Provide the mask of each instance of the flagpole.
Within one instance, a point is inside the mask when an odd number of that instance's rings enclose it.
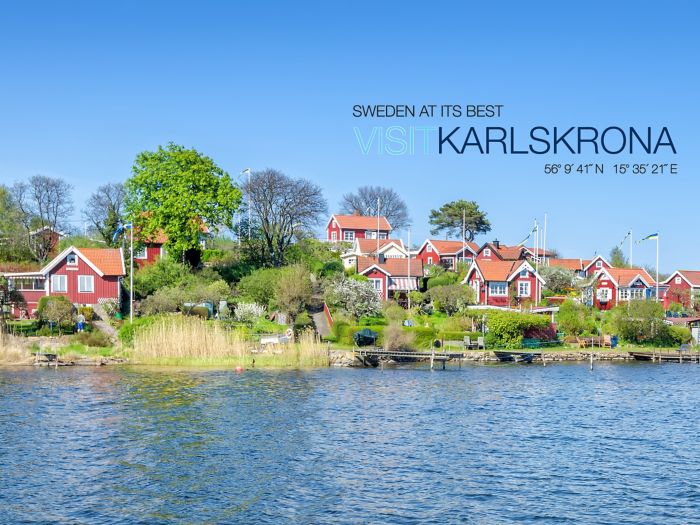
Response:
[[[409,278],[408,282],[410,283],[412,282],[411,267],[410,239],[411,231],[410,226],[408,226],[408,233],[407,231],[408,239],[407,245],[408,259],[407,263],[408,271],[408,278]],[[407,293],[408,309],[410,310],[411,306],[411,302],[410,295],[411,290],[409,289]]]
[[[657,239],[656,262],[656,302],[659,302],[659,235],[657,232],[656,241]]]
[[[466,232],[465,234],[466,226],[466,211],[467,210],[463,209],[463,214],[462,235],[462,260],[463,262],[465,258],[466,244]],[[455,270],[456,268],[456,262],[455,264]]]
[[[544,259],[543,262],[547,262],[546,250],[546,246],[547,226],[547,215],[545,212],[544,217],[544,223],[543,240],[543,244],[542,248],[543,256]]]
[[[629,264],[632,269],[633,265],[633,234],[631,228],[629,232],[630,242],[630,253]]]
[[[377,262],[379,262],[379,235],[380,223],[379,225],[380,217],[380,200],[378,196],[377,201],[377,225],[376,246],[377,244],[376,254]]]
[[[133,285],[134,267],[133,240],[133,221],[130,230],[131,230],[130,235],[130,322],[133,323],[133,312],[134,294]]]

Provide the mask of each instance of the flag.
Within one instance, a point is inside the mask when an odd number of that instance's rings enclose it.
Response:
[[[622,247],[622,246],[626,240],[630,237],[631,233],[631,230],[627,232],[627,233],[620,243],[619,243],[618,247]]]
[[[658,233],[654,233],[649,235],[637,241],[637,244],[641,243],[642,241],[649,240],[658,240],[659,236]]]
[[[112,242],[116,242],[116,240],[120,234],[124,232],[127,229],[131,229],[133,226],[132,222],[124,224],[119,225],[117,229],[114,233],[112,238]]]
[[[525,246],[525,243],[529,240],[532,235],[537,229],[537,225],[535,225],[531,231],[528,234],[521,242],[516,245],[516,247],[520,247]]]

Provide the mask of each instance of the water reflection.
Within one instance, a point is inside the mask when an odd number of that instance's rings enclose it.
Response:
[[[698,367],[674,365],[600,365],[592,373],[583,365],[472,367],[432,372],[420,369],[283,372],[126,368],[38,370],[0,369],[0,502],[6,522],[69,523],[531,523],[689,523],[700,515],[700,462],[695,451]]]

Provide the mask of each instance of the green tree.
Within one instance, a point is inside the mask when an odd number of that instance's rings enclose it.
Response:
[[[12,289],[9,285],[8,280],[4,276],[0,275],[0,335],[6,333],[7,329],[6,320],[6,311],[12,304],[23,306],[25,304],[23,296],[18,292]]]
[[[280,270],[275,268],[265,268],[256,270],[250,274],[242,278],[237,285],[237,290],[241,297],[249,301],[268,306],[275,303],[275,294],[277,287],[277,283],[280,277]]]
[[[474,290],[470,287],[458,284],[451,284],[438,286],[430,289],[427,294],[437,310],[445,313],[449,316],[453,315],[458,312],[463,311],[469,304],[474,304],[475,296]]]
[[[477,203],[473,201],[457,200],[445,204],[437,210],[431,210],[429,218],[429,222],[432,226],[430,234],[437,235],[444,233],[448,236],[456,236],[460,239],[464,238],[468,241],[473,241],[476,235],[486,233],[492,229],[489,221],[486,217],[486,213],[480,209]]]
[[[310,300],[312,293],[312,286],[308,269],[304,265],[298,264],[282,269],[275,288],[275,296],[277,306],[294,320]]]
[[[610,263],[612,267],[619,268],[625,268],[629,266],[629,263],[622,250],[618,245],[611,250],[610,255]]]
[[[147,265],[143,268],[138,270],[134,273],[134,292],[136,297],[143,298],[152,294],[158,290],[170,286],[175,286],[181,283],[190,276],[190,271],[186,266],[168,257],[163,257],[153,264]]]
[[[626,304],[616,306],[612,311],[612,323],[618,334],[626,341],[639,344],[664,344],[668,339],[668,326],[664,322],[664,312],[662,304],[649,300],[634,300]]]
[[[45,296],[40,299],[37,309],[39,316],[42,320],[50,323],[58,328],[59,334],[62,334],[62,326],[72,323],[73,313],[73,306],[65,296]]]
[[[567,335],[572,336],[576,336],[590,330],[594,327],[593,319],[587,315],[587,310],[585,306],[572,300],[566,300],[560,305],[557,320],[557,326]]]
[[[214,231],[221,227],[232,227],[233,215],[241,203],[241,192],[233,183],[229,175],[210,158],[193,149],[188,149],[170,142],[166,148],[159,146],[155,152],[145,151],[137,155],[132,171],[132,175],[125,184],[126,194],[125,203],[126,211],[143,238],[155,236],[160,229],[165,233],[169,250],[173,253],[179,253],[198,248],[203,225]]]
[[[546,289],[555,294],[565,294],[569,292],[574,288],[575,276],[574,272],[565,268],[549,266],[544,266],[539,268],[539,272],[546,283]]]

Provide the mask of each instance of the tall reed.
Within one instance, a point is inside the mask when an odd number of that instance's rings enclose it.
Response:
[[[0,332],[0,364],[26,364],[31,362],[31,354],[23,344],[20,338]]]

